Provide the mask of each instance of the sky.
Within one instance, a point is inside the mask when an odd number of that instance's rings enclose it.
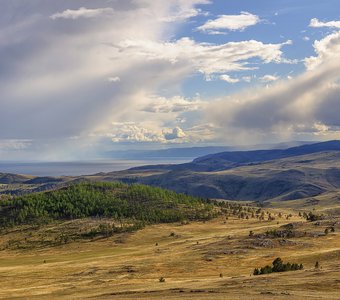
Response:
[[[340,2],[335,0],[160,0],[0,0],[0,160],[69,160],[99,158],[101,154],[111,150],[152,149],[216,145],[246,145],[297,140],[306,141],[340,139]]]

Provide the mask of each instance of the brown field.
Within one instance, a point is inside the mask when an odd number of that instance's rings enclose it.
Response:
[[[47,242],[53,239],[53,234],[62,227],[65,232],[79,228],[81,223],[89,223],[89,220],[78,223],[75,221],[35,228],[18,228],[1,235],[0,268],[1,287],[0,292],[0,299],[193,299],[301,299],[307,297],[311,299],[340,299],[340,256],[339,221],[336,217],[315,223],[306,222],[295,213],[290,220],[278,217],[279,210],[271,209],[272,214],[276,214],[276,221],[260,221],[256,219],[219,218],[205,222],[193,222],[189,224],[166,224],[149,226],[137,232],[92,240],[79,240],[62,245],[52,246]],[[304,270],[256,276],[251,275],[254,268],[270,264],[278,256],[287,262],[304,264]],[[306,232],[305,236],[290,238],[260,238],[256,235],[292,222],[297,223],[296,230]],[[324,236],[324,229],[335,223],[336,231]],[[320,264],[320,269],[313,268],[317,260]],[[249,237],[250,230],[254,231],[255,237]],[[159,282],[160,277],[165,277],[165,282]]]

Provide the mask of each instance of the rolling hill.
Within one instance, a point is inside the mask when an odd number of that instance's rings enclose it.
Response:
[[[45,223],[56,220],[69,220],[86,218],[91,217],[104,218],[112,218],[116,220],[129,219],[129,223],[135,224],[138,221],[148,223],[174,222],[189,219],[208,219],[214,216],[214,207],[201,199],[157,188],[140,185],[128,185],[121,183],[78,183],[63,188],[41,193],[34,193],[27,195],[15,197],[11,199],[0,201],[0,225],[3,227],[16,225]]]
[[[316,196],[328,191],[333,191],[340,188],[340,141],[328,141],[330,142],[319,143],[280,150],[270,150],[225,152],[197,158],[191,164],[148,166],[134,168],[126,171],[100,174],[100,180],[121,180],[127,182],[138,182],[149,185],[159,186],[179,192],[198,196],[236,200],[248,200],[263,201],[271,199],[280,200],[290,200]],[[97,180],[96,176],[88,176],[90,180]]]
[[[27,176],[14,174],[4,173],[0,173],[0,184],[18,184],[23,183],[29,180],[31,179]]]
[[[97,174],[78,177],[64,177],[60,178],[46,177],[25,177],[18,175],[2,174],[3,184],[0,188],[0,193],[20,194],[53,189],[73,183],[87,181],[104,182],[121,181],[128,184],[137,183],[165,188],[173,191],[201,197],[235,200],[265,201],[267,200],[280,201],[300,199],[317,196],[327,192],[340,190],[340,141],[329,141],[321,143],[310,144],[284,149],[224,152],[200,157],[189,163],[182,164],[143,166],[123,171]]]
[[[80,177],[36,177],[5,174],[5,183],[0,184],[3,192],[23,191],[24,195],[0,195],[0,269],[2,276],[3,287],[0,291],[0,298],[35,299],[203,299],[300,299],[304,297],[322,299],[338,299],[340,266],[339,236],[340,222],[340,150],[316,151],[316,152],[263,161],[240,162],[232,168],[209,171],[197,171],[179,166],[167,166],[137,168],[119,172],[105,173]],[[279,257],[286,262],[302,265],[301,270],[253,276],[254,269],[268,265]],[[252,202],[210,201],[154,187],[131,183],[136,182],[168,187],[189,194],[229,199],[262,201],[261,205]],[[316,221],[306,220],[307,212],[319,217]],[[40,189],[49,191],[33,193]],[[117,180],[129,183],[109,182]]]

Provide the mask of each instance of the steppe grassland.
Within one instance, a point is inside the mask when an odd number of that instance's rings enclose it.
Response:
[[[285,216],[292,210],[276,209],[269,209],[277,218],[272,221],[261,221],[257,219],[219,218],[205,222],[194,222],[184,225],[179,223],[154,225],[134,233],[116,235],[110,238],[97,239],[90,241],[78,241],[55,247],[40,247],[36,249],[17,250],[7,249],[0,252],[0,273],[2,284],[0,291],[0,298],[37,299],[82,299],[86,298],[119,299],[155,299],[159,298],[182,299],[195,297],[195,299],[270,299],[274,296],[278,299],[299,299],[303,296],[318,299],[339,299],[340,277],[340,242],[338,230],[324,237],[324,225],[317,226],[305,221],[295,213],[288,221]],[[315,235],[289,239],[289,243],[281,245],[258,246],[249,235],[251,230],[256,235],[292,222],[303,222],[299,229]],[[268,265],[279,255],[284,261],[302,263],[306,269],[299,271],[257,276],[251,275],[254,268]],[[43,236],[57,225],[50,225],[31,232],[29,229],[9,233],[11,239],[22,240],[27,234]],[[316,270],[314,266],[318,260],[322,269]],[[1,239],[5,242],[9,235],[3,235]],[[160,277],[165,277],[165,282],[159,282]],[[283,218],[277,217],[281,210]]]

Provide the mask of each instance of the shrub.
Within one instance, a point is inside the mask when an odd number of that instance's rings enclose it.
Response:
[[[311,212],[308,214],[304,214],[304,215],[307,220],[312,222],[316,221],[324,219],[323,218],[323,216],[317,215]]]
[[[285,264],[279,256],[278,258],[277,258],[273,261],[272,266],[270,266],[268,265],[259,269],[257,268],[254,269],[253,274],[254,275],[269,274],[275,272],[282,272],[289,271],[302,270],[303,268],[303,264],[299,264],[295,263],[291,264],[289,262]]]

